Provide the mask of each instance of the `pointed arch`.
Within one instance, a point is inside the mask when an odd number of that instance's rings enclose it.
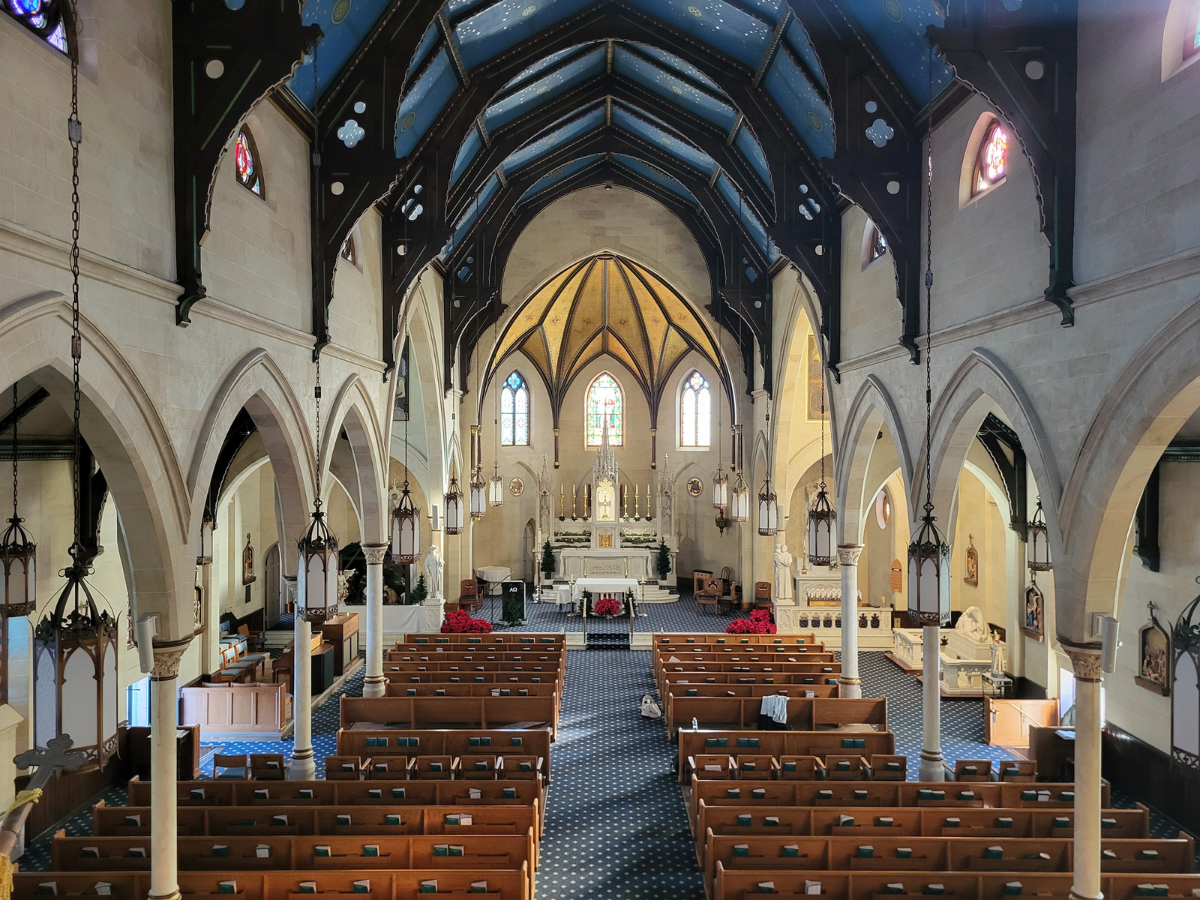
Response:
[[[345,431],[357,469],[361,514],[360,532],[364,542],[383,543],[388,536],[386,482],[388,473],[386,468],[388,432],[381,424],[375,404],[360,376],[353,374],[343,383],[331,408],[321,450],[321,471],[328,473],[338,436]]]
[[[867,496],[866,476],[877,434],[885,424],[893,441],[908,502],[908,515],[910,523],[915,517],[913,463],[908,441],[895,403],[881,380],[873,375],[865,379],[848,408],[845,430],[834,427],[835,434],[840,435],[835,448],[835,495],[837,499],[840,541],[859,544],[866,506],[874,496]]]
[[[603,425],[607,418],[609,441],[612,446],[622,446],[624,433],[624,392],[619,382],[608,370],[603,370],[592,380],[585,394],[584,427],[586,447],[595,447],[600,445],[602,439]]]

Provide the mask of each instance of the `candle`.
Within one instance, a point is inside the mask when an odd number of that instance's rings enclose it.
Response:
[[[628,497],[627,488],[627,484],[623,484],[620,489],[621,491],[621,497],[622,515],[624,518],[628,518],[628,506],[627,501]]]
[[[651,503],[651,486],[649,482],[647,485],[647,498],[646,517],[648,520],[652,518]]]

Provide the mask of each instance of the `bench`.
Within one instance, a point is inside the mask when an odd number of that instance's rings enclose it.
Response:
[[[344,731],[360,723],[368,725],[394,725],[400,728],[419,729],[435,729],[459,726],[466,728],[487,729],[503,726],[530,725],[534,727],[549,725],[553,741],[558,719],[558,697],[557,693],[549,697],[362,697],[342,696],[340,703],[340,726]]]
[[[829,754],[857,751],[865,755],[894,753],[894,735],[889,732],[868,732],[856,733],[801,731],[702,731],[680,730],[678,734],[678,777],[681,782],[687,782],[691,777],[686,763],[687,757],[705,753],[728,751],[729,755],[736,756],[740,753],[766,754],[774,757],[808,755],[823,758]]]

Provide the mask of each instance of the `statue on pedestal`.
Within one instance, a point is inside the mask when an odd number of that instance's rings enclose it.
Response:
[[[444,600],[442,592],[443,568],[444,562],[437,545],[432,544],[424,560],[424,566],[428,588],[428,594],[429,600]]]
[[[999,633],[994,631],[992,633],[991,658],[991,673],[995,676],[1002,676],[1004,673],[1004,666],[1003,657],[1004,649],[1001,643]]]
[[[785,543],[781,542],[775,545],[774,556],[774,598],[777,603],[791,604],[793,600],[792,554],[788,551]]]

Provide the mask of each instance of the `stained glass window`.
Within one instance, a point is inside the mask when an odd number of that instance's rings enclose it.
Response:
[[[1185,32],[1183,52],[1183,58],[1187,59],[1200,53],[1200,3],[1197,3],[1189,29]]]
[[[247,129],[242,129],[238,134],[235,142],[234,153],[235,172],[238,182],[260,197],[265,197],[264,184],[261,171],[261,161],[253,137]]]
[[[886,239],[876,225],[870,224],[871,232],[869,238],[868,262],[872,262],[884,256],[887,251],[888,247]]]
[[[980,147],[975,167],[974,193],[979,193],[992,187],[1006,176],[1009,148],[1009,140],[1005,131],[998,122],[992,122]]]
[[[711,404],[711,394],[708,382],[698,371],[694,370],[686,377],[680,397],[680,446],[684,447],[701,448],[710,446]]]
[[[529,446],[530,398],[529,391],[523,377],[514,370],[505,381],[501,392],[500,433],[501,444],[505,446]]]
[[[346,260],[358,268],[357,251],[357,245],[352,234],[345,240],[340,251],[340,257]]]
[[[621,446],[623,442],[623,398],[621,390],[615,379],[607,373],[601,373],[591,384],[586,395],[585,418],[585,428],[588,447],[600,446],[605,414],[608,419],[609,443],[614,446]]]
[[[61,0],[0,0],[0,7],[56,49],[70,56],[72,52],[69,47],[64,6]]]

